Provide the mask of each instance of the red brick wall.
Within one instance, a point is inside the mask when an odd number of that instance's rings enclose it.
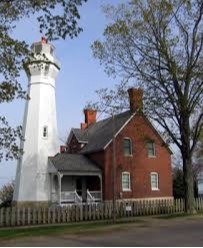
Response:
[[[105,161],[105,152],[103,151],[99,151],[101,152],[97,152],[90,154],[88,154],[88,158],[92,160],[94,162],[101,168],[102,168],[102,187],[103,199],[105,199],[105,176],[104,178],[105,172],[105,167],[104,167],[106,162]]]
[[[171,159],[170,154],[167,148],[163,146],[163,142],[152,128],[148,125],[143,117],[139,116],[135,116],[125,127],[119,134],[116,138],[116,197],[119,198],[121,191],[122,193],[122,198],[134,198],[157,197],[168,197],[172,196],[172,182]],[[104,172],[105,176],[104,189],[104,195],[106,200],[112,199],[112,144],[105,150],[105,168]],[[123,171],[130,172],[131,176],[131,191],[129,192],[122,192],[121,176]],[[126,137],[130,137],[132,141],[133,151],[133,155],[128,157],[123,155],[123,139]],[[156,157],[152,158],[148,157],[146,142],[149,138],[154,139],[156,146]],[[159,175],[159,191],[152,191],[151,188],[150,172],[157,172]]]
[[[104,151],[101,151],[93,153],[87,155],[87,157],[97,164],[98,166],[99,164],[99,167],[103,168],[105,163],[105,155]]]

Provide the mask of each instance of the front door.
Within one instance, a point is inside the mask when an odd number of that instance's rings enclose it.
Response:
[[[85,202],[86,202],[87,194],[86,179],[86,177],[84,176],[82,177],[77,178],[76,183],[76,190],[78,194],[78,195],[82,197],[82,201]]]
[[[80,176],[78,179],[77,177],[76,184],[76,190],[78,195],[81,196],[82,196],[82,179]]]

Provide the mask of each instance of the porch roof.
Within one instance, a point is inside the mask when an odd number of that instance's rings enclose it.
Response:
[[[101,173],[101,169],[94,163],[84,155],[80,154],[61,153],[59,154],[57,154],[53,157],[49,157],[49,161],[50,161],[57,171],[64,172],[94,172]]]

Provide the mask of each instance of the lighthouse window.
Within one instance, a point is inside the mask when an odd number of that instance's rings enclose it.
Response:
[[[51,46],[50,50],[50,54],[53,55],[53,48]]]
[[[46,138],[48,137],[48,128],[49,127],[45,126],[43,128],[43,137]]]
[[[49,71],[49,65],[45,65],[45,75],[47,75]]]
[[[40,54],[42,50],[42,45],[35,45],[34,50],[34,51],[36,54]]]

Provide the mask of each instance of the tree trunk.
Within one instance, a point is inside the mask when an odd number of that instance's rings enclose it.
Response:
[[[187,109],[185,109],[185,105],[183,105],[182,124],[182,133],[181,137],[182,143],[182,150],[181,150],[183,162],[183,174],[184,184],[185,212],[189,214],[193,214],[196,212],[194,202],[194,179],[192,163],[192,152],[190,146],[190,124],[189,117]]]
[[[196,213],[195,207],[194,204],[194,178],[193,173],[191,157],[187,159],[183,158],[183,167],[184,179],[185,197],[185,212],[189,214],[192,214]]]

